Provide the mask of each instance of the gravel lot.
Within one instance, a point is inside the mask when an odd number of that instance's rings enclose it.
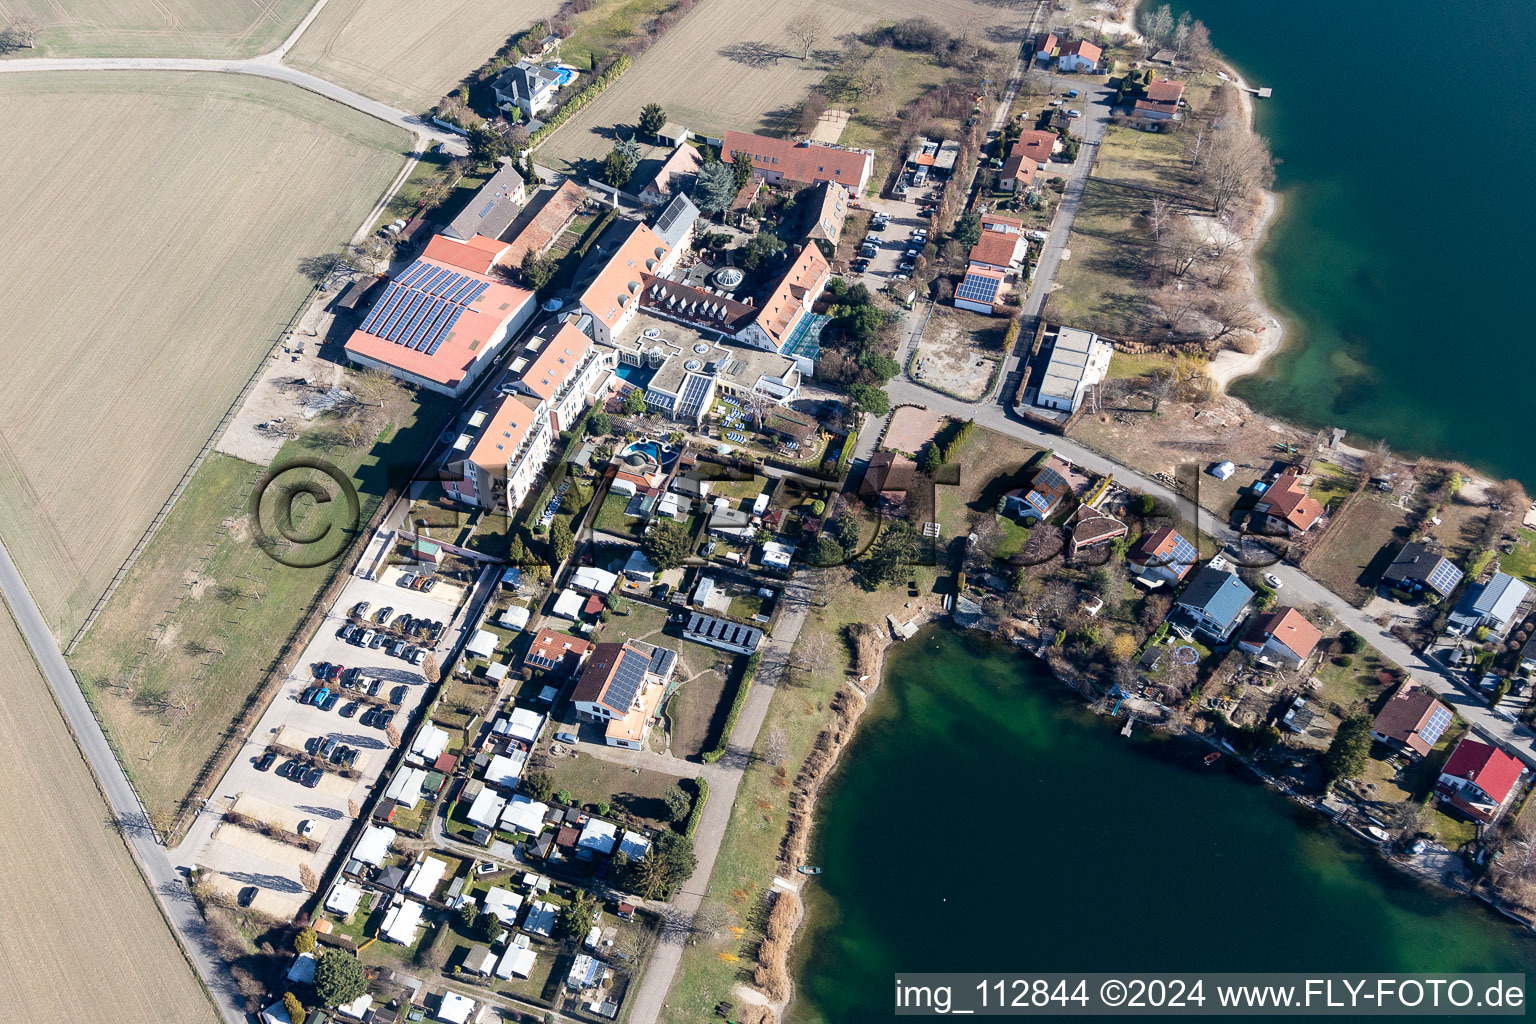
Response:
[[[383,648],[371,649],[350,644],[337,637],[352,607],[361,601],[370,601],[369,616],[390,605],[399,613],[440,621],[448,625],[434,654],[451,649],[463,627],[455,619],[468,589],[444,579],[429,593],[405,590],[395,584],[403,570],[391,567],[377,582],[353,577],[306,650],[298,670],[264,714],[177,856],[218,874],[210,883],[227,891],[257,886],[254,908],[277,916],[292,915],[308,895],[299,884],[299,867],[306,861],[319,876],[348,834],[349,802],[361,805],[392,753],[383,730],[361,725],[361,707],[355,717],[342,718],[340,712],[349,702],[348,691],[329,713],[298,700],[312,682],[311,665],[325,661],[355,667],[384,681],[379,696],[386,698],[394,685],[408,684],[408,695],[393,724],[405,735],[427,693],[419,668],[387,654]],[[287,758],[280,755],[272,769],[257,772],[255,763],[281,731],[289,742],[309,736],[332,737],[363,752],[356,765],[361,777],[352,781],[330,771],[313,790],[276,773]],[[290,829],[305,817],[325,820],[320,849],[312,855],[218,820],[241,797],[243,810],[273,805],[280,810],[263,817],[270,823]]]

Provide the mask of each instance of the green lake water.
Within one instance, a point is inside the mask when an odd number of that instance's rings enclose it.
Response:
[[[1259,784],[1236,767],[1203,766],[1204,747],[1143,733],[1124,739],[1021,651],[936,626],[892,650],[883,685],[819,808],[813,860],[825,870],[807,886],[812,916],[799,950],[798,998],[789,1020],[843,1022],[890,1020],[890,986],[896,972],[1037,970],[1536,971],[1536,939],[1476,904],[1418,884],[1324,821]]]
[[[1529,187],[1536,151],[1536,120],[1515,71],[1536,43],[1536,4],[1528,0],[1484,0],[1455,4],[1418,0],[1378,4],[1341,0],[1186,0],[1185,7],[1209,26],[1213,41],[1254,85],[1271,86],[1275,97],[1257,101],[1258,126],[1275,151],[1282,213],[1261,256],[1267,299],[1288,324],[1287,346],[1262,375],[1239,383],[1234,392],[1265,411],[1311,426],[1341,426],[1368,438],[1385,437],[1397,450],[1458,458],[1536,489],[1536,447],[1530,443],[1536,359],[1529,323],[1536,210]],[[1489,58],[1469,55],[1487,47]]]

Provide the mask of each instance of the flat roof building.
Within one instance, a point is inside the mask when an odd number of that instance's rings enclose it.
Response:
[[[1083,400],[1087,389],[1103,381],[1107,374],[1114,346],[1090,331],[1057,325],[1052,335],[1049,326],[1046,337],[1051,346],[1035,393],[1034,404],[1070,413],[1076,411]]]

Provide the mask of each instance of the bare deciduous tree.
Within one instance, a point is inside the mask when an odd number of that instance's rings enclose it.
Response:
[[[763,759],[774,766],[781,765],[787,755],[787,737],[782,727],[774,727],[768,734],[764,742]]]
[[[786,27],[789,34],[801,47],[801,60],[807,60],[822,30],[822,22],[813,14],[805,14],[793,19]]]
[[[1203,190],[1218,218],[1226,216],[1237,202],[1270,185],[1273,180],[1273,161],[1264,140],[1244,127],[1231,126],[1214,132],[1205,146],[1201,165]]]
[[[1237,334],[1251,334],[1262,324],[1257,311],[1245,298],[1238,296],[1224,296],[1217,298],[1206,306],[1204,313],[1209,320],[1212,329],[1208,336],[1207,342],[1213,349],[1224,339]]]

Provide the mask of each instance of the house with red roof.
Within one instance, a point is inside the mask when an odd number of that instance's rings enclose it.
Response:
[[[1134,116],[1148,120],[1172,120],[1178,118],[1179,106],[1185,87],[1185,82],[1170,80],[1157,80],[1147,87],[1143,98],[1136,101],[1134,108]]]
[[[1096,73],[1102,56],[1102,47],[1085,40],[1076,40],[1059,47],[1057,58],[1057,69],[1064,72],[1073,72]]]
[[[676,262],[680,251],[672,248],[646,224],[634,222],[628,226],[629,233],[578,299],[579,307],[592,317],[596,341],[610,346],[639,309],[644,275],[664,275]]]
[[[1007,273],[1018,261],[1025,246],[1023,234],[1009,234],[999,231],[982,230],[980,238],[970,251],[969,260],[971,266],[978,266]]]
[[[1300,483],[1298,469],[1292,467],[1285,470],[1270,483],[1259,497],[1255,510],[1266,517],[1272,526],[1285,529],[1293,535],[1306,532],[1323,516],[1324,509],[1321,503],[1309,497],[1305,486]]]
[[[1024,131],[1014,143],[1000,173],[999,188],[1005,191],[1021,191],[1033,182],[1038,174],[1046,168],[1053,153],[1060,146],[1060,137],[1054,132],[1031,129]]]
[[[1320,631],[1295,608],[1282,606],[1256,616],[1237,646],[1246,653],[1264,660],[1279,661],[1298,666],[1312,654],[1321,639]]]
[[[424,254],[396,276],[345,345],[348,360],[357,365],[382,370],[417,386],[454,397],[460,397],[493,362],[498,351],[530,319],[537,308],[533,292],[492,280],[485,273]],[[444,246],[459,245],[445,240]]]
[[[579,667],[594,646],[590,641],[555,630],[546,628],[539,631],[525,656],[525,665],[549,671],[573,671]]]
[[[1514,793],[1525,770],[1520,761],[1494,746],[1471,739],[1461,739],[1442,769],[1435,789],[1442,803],[1448,804],[1475,821],[1488,823],[1494,820]]]
[[[843,185],[853,197],[861,196],[872,174],[874,155],[870,150],[844,148],[820,143],[774,138],[733,131],[728,131],[721,149],[722,154],[745,153],[751,161],[755,173],[772,185],[785,181],[808,184],[830,181]]]
[[[1180,583],[1199,559],[1198,549],[1173,528],[1164,526],[1143,537],[1127,554],[1127,560],[1143,580],[1150,581],[1148,585],[1173,584]]]
[[[1036,36],[1033,46],[1034,50],[1034,60],[1048,62],[1055,58],[1059,45],[1059,38],[1053,33],[1041,33]]]

